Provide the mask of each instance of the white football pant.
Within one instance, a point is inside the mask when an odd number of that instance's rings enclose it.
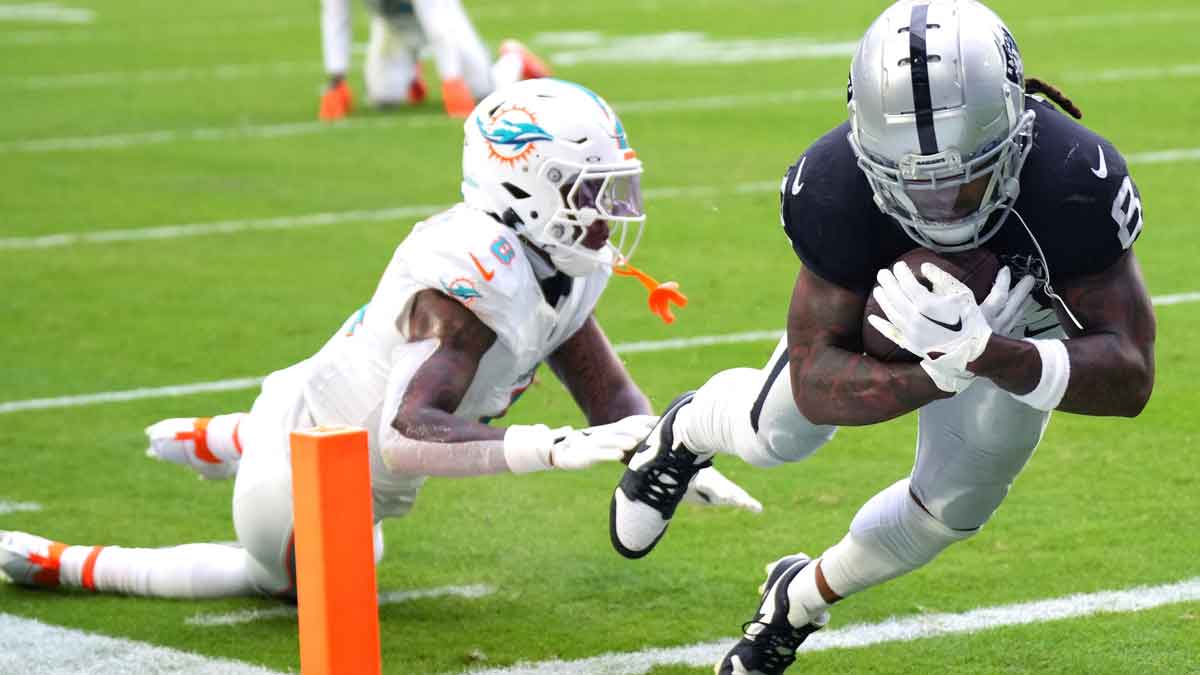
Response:
[[[842,597],[913,570],[929,562],[946,547],[977,532],[1005,498],[1013,481],[1034,453],[1051,415],[1025,405],[986,379],[979,377],[969,389],[951,398],[935,401],[920,409],[916,459],[911,475],[879,493],[858,512],[846,537],[822,556],[821,567],[831,588]],[[763,369],[736,368],[716,374],[697,393],[692,404],[681,410],[675,425],[677,437],[692,451],[732,453],[757,466],[771,466],[804,459],[833,437],[836,427],[813,425],[797,409],[793,399],[784,337]]]

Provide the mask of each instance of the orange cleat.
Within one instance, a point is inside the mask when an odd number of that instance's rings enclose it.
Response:
[[[346,81],[342,80],[336,85],[329,87],[322,95],[319,112],[319,119],[328,122],[340,120],[349,115],[353,108],[352,93]]]
[[[442,81],[442,95],[446,113],[453,118],[466,119],[475,108],[475,101],[468,87],[462,78],[453,78]]]
[[[678,290],[679,286],[677,282],[672,281],[660,283],[652,277],[623,260],[612,270],[618,275],[635,277],[649,291],[648,304],[650,311],[658,316],[664,323],[669,324],[674,323],[675,317],[669,305],[673,304],[681,308],[686,307],[688,300],[686,296]]]
[[[498,50],[501,56],[511,53],[515,53],[519,55],[522,63],[521,80],[549,77],[552,73],[549,67],[520,41],[513,39],[507,39],[502,42]]]

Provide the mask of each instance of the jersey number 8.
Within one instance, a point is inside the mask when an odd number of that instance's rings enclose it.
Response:
[[[1117,225],[1117,234],[1123,249],[1128,249],[1137,237],[1143,225],[1143,217],[1140,199],[1136,194],[1130,177],[1126,175],[1113,203],[1111,214]]]

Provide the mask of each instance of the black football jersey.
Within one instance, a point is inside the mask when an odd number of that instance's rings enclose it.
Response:
[[[998,232],[982,245],[1012,269],[1015,281],[1027,273],[1056,288],[1079,276],[1097,273],[1111,266],[1139,235],[1143,221],[1140,195],[1129,174],[1124,158],[1108,141],[1043,102],[1027,96],[1026,107],[1036,111],[1032,149],[1020,173],[1020,193],[1014,207],[1028,226],[1028,232],[1014,213],[1009,215]],[[795,251],[807,268],[826,280],[853,291],[867,293],[874,286],[876,272],[919,245],[874,204],[872,190],[860,169],[847,139],[850,123],[844,123],[817,140],[787,171],[781,189],[781,219]],[[1038,293],[1038,301],[1047,306],[1044,294]]]

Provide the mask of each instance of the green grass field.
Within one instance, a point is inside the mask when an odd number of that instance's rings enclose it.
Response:
[[[257,376],[307,357],[371,293],[394,248],[419,217],[343,216],[333,225],[270,227],[271,219],[452,204],[457,198],[462,130],[431,105],[384,114],[367,111],[329,128],[315,123],[321,76],[317,2],[171,3],[83,0],[66,4],[95,10],[90,24],[6,19],[0,4],[0,266],[0,403]],[[911,416],[880,426],[842,430],[835,441],[803,464],[762,472],[725,457],[718,465],[766,505],[761,515],[684,507],[659,551],[641,562],[625,561],[607,543],[607,508],[620,469],[429,482],[411,517],[385,523],[388,552],[378,571],[380,591],[486,584],[497,591],[479,599],[437,597],[381,607],[385,673],[437,673],[732,639],[752,612],[763,563],[799,549],[816,554],[839,539],[861,503],[911,468],[915,421]],[[659,278],[677,279],[692,302],[669,328],[647,313],[639,285],[615,278],[597,314],[614,343],[781,329],[798,262],[779,228],[774,184],[810,141],[843,119],[847,56],[723,62],[646,61],[651,50],[633,49],[621,60],[565,55],[556,73],[588,85],[614,103],[646,168],[650,220],[635,262]],[[832,627],[1198,579],[1200,572],[1200,479],[1197,471],[1200,302],[1159,306],[1158,373],[1153,401],[1136,420],[1057,415],[1035,457],[985,531],[921,570],[835,607]],[[1023,50],[1027,73],[1059,85],[1083,108],[1087,122],[1130,156],[1148,217],[1137,251],[1154,296],[1197,292],[1194,187],[1200,178],[1200,72],[1195,53],[1200,11],[1190,0],[1166,0],[1150,8],[1114,0],[999,0],[992,5],[1008,21]],[[242,390],[0,413],[0,504],[36,502],[43,510],[0,513],[0,528],[25,530],[73,543],[155,546],[231,539],[230,483],[199,483],[188,470],[145,460],[142,427],[161,418],[247,410],[256,391]],[[1109,614],[802,655],[795,672],[872,673],[1200,673],[1200,602],[1190,601],[1136,613]],[[806,3],[789,0],[622,0],[571,2],[467,2],[489,43],[517,35],[551,57],[574,50],[540,34],[595,30],[603,42],[684,31],[720,40],[855,42],[883,2]],[[186,602],[28,591],[0,583],[0,613],[298,673],[295,619],[284,617],[231,626],[192,626],[192,616],[275,607],[268,599]],[[773,343],[764,341],[627,355],[627,364],[657,407],[724,367],[763,365]],[[583,418],[547,370],[506,420],[579,424]],[[96,234],[229,221],[250,225],[235,232],[98,242]],[[356,54],[352,82],[362,100],[361,56]],[[364,12],[356,5],[356,40],[366,40]],[[701,673],[704,669],[669,665],[652,673]],[[72,234],[59,245],[33,238]],[[700,188],[684,198],[664,188]]]

